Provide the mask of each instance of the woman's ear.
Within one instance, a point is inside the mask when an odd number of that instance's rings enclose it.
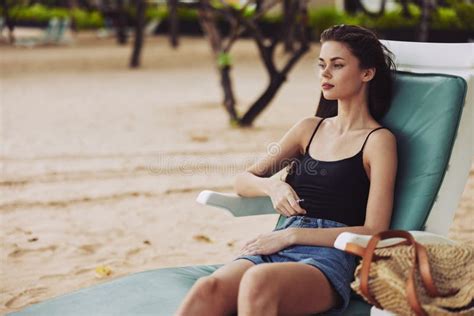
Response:
[[[372,80],[375,75],[376,71],[376,68],[367,68],[369,69],[365,69],[362,74],[362,80],[363,82],[367,82],[371,80]]]

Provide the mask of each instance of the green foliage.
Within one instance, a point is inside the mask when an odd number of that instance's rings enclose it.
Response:
[[[146,12],[146,16],[145,14],[147,20],[155,19],[162,20],[168,17],[169,14],[166,6],[158,6],[160,7],[147,8]]]
[[[411,18],[406,18],[402,16],[402,8],[399,4],[396,9],[392,11],[387,12],[383,15],[379,17],[374,18],[370,17],[365,18],[362,25],[369,28],[380,29],[406,28],[414,27],[419,24],[420,19],[421,15],[421,11],[419,7],[414,4],[410,3],[408,9],[411,15]]]
[[[318,37],[324,29],[337,24],[347,24],[360,25],[372,29],[413,28],[419,26],[421,15],[421,8],[411,2],[408,7],[411,17],[407,18],[403,17],[402,12],[402,8],[399,4],[396,9],[386,13],[379,17],[371,17],[361,13],[354,15],[349,15],[340,11],[333,7],[323,7],[309,12],[310,26],[314,29],[315,33]],[[433,13],[431,23],[431,29],[459,29],[474,30],[474,4],[465,2],[462,0],[448,0],[452,6],[447,8],[443,7],[439,7]]]
[[[238,119],[231,118],[229,121],[229,123],[232,129],[233,128],[240,128],[240,123]]]
[[[364,26],[362,25],[367,25],[369,18],[368,16],[362,13],[358,13],[354,15],[344,14],[344,24],[353,25],[359,25]]]
[[[197,21],[198,19],[198,10],[196,9],[182,8],[178,8],[177,12],[178,18],[181,21]]]
[[[217,9],[220,9],[224,7],[223,3],[221,1],[217,0],[210,0],[209,3],[211,6]]]
[[[217,0],[212,0],[209,2],[212,7],[217,9],[221,9],[227,6],[237,10],[240,10],[242,7],[242,3],[241,5],[240,1],[226,1],[226,4],[223,4],[221,1]]]
[[[283,15],[279,13],[267,13],[262,16],[260,20],[264,22],[271,23],[281,23],[283,20]]]
[[[308,12],[309,24],[314,31],[318,38],[323,30],[333,25],[345,23],[346,21],[346,14],[337,10],[333,7],[323,7],[315,10],[311,10]]]
[[[474,4],[473,2],[469,2],[459,1],[460,2],[453,5],[453,6],[462,28],[468,30],[474,31]]]
[[[462,25],[461,21],[457,15],[455,10],[451,8],[444,8],[440,7],[434,12],[432,16],[431,27],[433,29],[461,29]]]
[[[352,15],[339,11],[334,7],[324,7],[316,9],[310,9],[308,13],[309,25],[314,31],[318,38],[322,31],[330,26],[344,23],[364,26],[373,29],[413,28],[419,24],[421,13],[421,8],[410,2],[409,7],[411,18],[402,17],[402,9],[400,5],[393,11],[387,12],[382,16],[376,18],[370,17],[362,13]],[[101,13],[97,11],[87,11],[79,8],[72,10],[63,8],[51,7],[39,3],[29,6],[23,4],[24,0],[6,0],[13,4],[10,8],[10,16],[18,21],[29,21],[45,23],[54,17],[60,18],[71,17],[75,19],[78,29],[99,28],[104,25],[104,19]],[[437,29],[474,30],[474,3],[463,0],[445,0],[449,7],[439,7],[433,13],[431,20],[431,29]],[[169,14],[166,6],[146,8],[146,20],[155,19],[165,20]],[[196,22],[198,18],[198,9],[179,8],[177,12],[179,20]],[[282,13],[272,12],[262,16],[260,20],[265,23],[276,24],[282,22],[283,18]],[[255,7],[247,7],[244,12],[244,16],[248,18],[255,14]],[[129,17],[133,19],[135,15],[135,6],[127,6],[126,10]],[[213,5],[217,6],[221,5],[219,0]],[[42,3],[50,3],[46,0]]]
[[[228,4],[229,6],[234,8],[234,9],[238,10],[242,8],[242,3],[241,5],[239,1],[234,1],[232,2],[227,2],[227,6]]]
[[[253,16],[255,13],[255,7],[246,7],[246,8],[243,13],[243,16],[246,18]]]
[[[36,4],[31,6],[15,6],[10,9],[10,16],[17,21],[22,22],[20,21],[31,22],[46,23],[53,18],[61,18],[59,19],[70,17],[74,18],[79,29],[94,28],[102,27],[104,23],[102,15],[96,11],[89,12],[78,8],[71,10],[63,8],[55,8],[47,7],[41,4]]]
[[[26,21],[45,22],[54,17],[59,18],[64,18],[68,16],[67,10],[59,8],[48,8],[40,4],[36,4],[28,7],[15,6],[10,9],[10,16],[14,19],[22,21]]]
[[[100,28],[104,26],[104,19],[102,15],[98,12],[96,11],[88,12],[84,10],[78,9],[73,9],[71,13],[71,15],[75,22],[77,27],[79,30],[84,29],[89,29],[94,28],[92,29]]]
[[[219,67],[222,68],[226,67],[227,66],[231,66],[232,64],[232,59],[229,53],[221,52],[220,52],[217,57],[217,62]]]

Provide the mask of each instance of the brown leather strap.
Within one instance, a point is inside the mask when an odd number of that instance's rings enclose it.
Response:
[[[343,250],[354,255],[356,255],[362,257],[364,256],[366,249],[366,248],[354,243],[347,243],[345,249]]]
[[[417,254],[417,258],[419,266],[420,275],[424,285],[429,295],[433,297],[439,294],[431,276],[431,274],[428,256],[425,247],[421,246],[419,243],[415,242],[414,244],[415,248],[415,253]]]
[[[392,238],[395,237],[399,237],[407,239],[407,242],[413,244],[415,241],[412,235],[405,231],[393,230],[389,230],[373,235],[368,244],[365,251],[362,261],[362,265],[360,275],[360,289],[362,293],[367,299],[370,303],[380,309],[383,309],[378,302],[374,297],[370,291],[369,286],[369,278],[370,266],[374,258],[374,252],[376,248],[378,242],[382,239]],[[414,296],[410,297],[410,301],[414,302],[415,308],[419,307],[422,311],[421,305],[418,303],[418,299],[415,291],[413,291]],[[427,315],[421,314],[417,314],[420,316],[425,316]],[[413,262],[416,263],[416,255]],[[415,263],[413,268],[415,268]]]
[[[408,276],[408,278],[406,286],[406,290],[407,300],[411,308],[415,313],[418,316],[427,316],[427,314],[422,307],[418,299],[415,282],[416,258],[416,256],[414,256],[413,265]]]
[[[432,277],[429,261],[429,257],[425,247],[419,243],[415,241],[414,244],[418,263],[418,267],[423,284],[428,293],[430,297],[445,297],[455,295],[461,289],[450,289],[445,293],[443,294],[438,290]]]

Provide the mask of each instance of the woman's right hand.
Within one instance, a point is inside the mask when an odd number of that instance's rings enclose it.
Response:
[[[306,210],[300,207],[299,203],[297,202],[300,198],[289,184],[280,180],[272,179],[267,193],[271,199],[273,206],[278,213],[287,217],[298,215],[302,215],[306,214]]]

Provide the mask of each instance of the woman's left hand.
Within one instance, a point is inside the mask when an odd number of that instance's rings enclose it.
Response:
[[[291,245],[290,236],[290,229],[284,229],[286,230],[273,231],[268,233],[262,234],[253,239],[248,241],[241,249],[240,255],[267,255],[275,253]]]

